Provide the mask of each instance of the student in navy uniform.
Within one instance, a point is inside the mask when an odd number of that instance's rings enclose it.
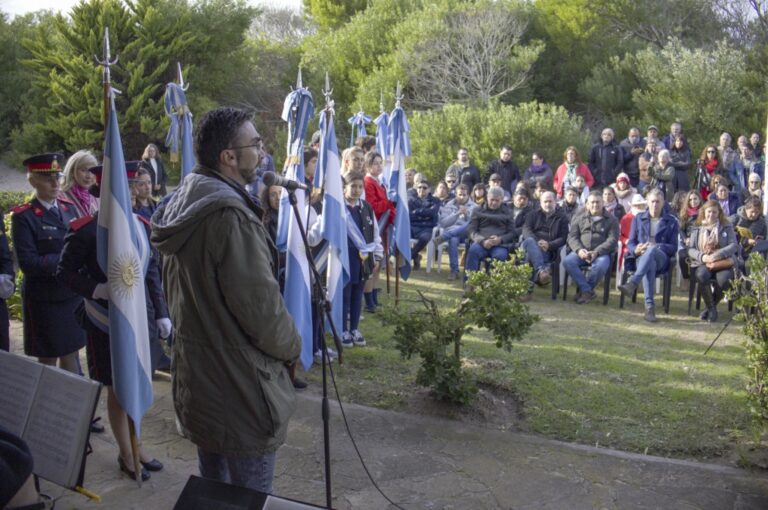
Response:
[[[10,345],[9,327],[10,327],[8,311],[5,300],[9,298],[15,290],[15,283],[14,279],[15,273],[8,242],[4,226],[4,218],[2,212],[0,212],[0,350],[9,351]]]
[[[366,346],[366,341],[358,328],[362,307],[363,290],[366,280],[370,277],[375,266],[383,257],[383,250],[377,222],[372,207],[367,202],[361,199],[364,188],[364,173],[355,171],[351,171],[343,177],[344,185],[344,195],[347,211],[348,249],[350,278],[344,288],[343,305],[343,326],[342,345],[348,348],[354,346]]]
[[[97,215],[84,217],[73,222],[64,242],[64,246],[56,275],[61,284],[86,298],[85,306],[80,315],[88,339],[87,354],[90,377],[106,385],[108,392],[107,404],[110,423],[119,448],[118,464],[121,470],[134,480],[132,449],[130,443],[127,416],[116,397],[112,387],[111,351],[108,329],[108,301],[107,278],[100,268],[97,258]],[[167,338],[172,329],[159,275],[156,250],[150,250],[150,257],[145,280],[145,290],[150,338],[156,337],[159,328],[161,337]],[[140,460],[143,467],[141,474],[142,480],[150,479],[149,471],[160,471],[164,465],[147,455],[140,446]],[[148,247],[150,231],[149,222],[136,214],[143,226]],[[102,166],[91,168],[100,184]],[[126,163],[133,166],[130,176],[135,173],[136,163]],[[93,186],[90,192],[98,194],[98,186]]]
[[[28,181],[35,190],[35,196],[30,202],[13,208],[11,232],[14,248],[20,268],[24,274],[22,293],[24,336],[24,350],[27,355],[37,357],[41,363],[54,366],[59,363],[60,368],[79,374],[78,352],[85,344],[85,337],[75,318],[75,312],[82,303],[82,298],[56,281],[56,270],[69,222],[76,217],[73,203],[59,197],[61,170],[65,159],[63,154],[54,153],[35,156],[24,161]]]

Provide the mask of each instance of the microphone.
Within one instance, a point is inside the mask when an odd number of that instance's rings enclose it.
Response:
[[[267,186],[279,186],[291,191],[298,189],[308,191],[309,187],[306,184],[280,176],[270,171],[266,171],[262,177],[263,183]]]

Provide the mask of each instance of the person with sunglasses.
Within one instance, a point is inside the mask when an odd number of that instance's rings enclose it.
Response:
[[[416,240],[416,243],[412,249],[413,269],[417,271],[420,267],[421,258],[419,254],[427,245],[431,241],[434,227],[437,225],[439,212],[441,204],[439,200],[432,196],[429,183],[425,179],[418,182],[416,186],[416,197],[409,197],[408,206],[410,220],[411,234],[411,238]]]

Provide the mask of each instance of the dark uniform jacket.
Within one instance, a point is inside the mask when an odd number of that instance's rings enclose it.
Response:
[[[62,285],[90,300],[98,283],[107,283],[107,278],[99,265],[97,257],[97,215],[78,219],[71,224],[71,228],[64,241],[64,246],[56,274],[57,279]],[[168,309],[163,292],[158,266],[158,252],[152,249],[145,279],[145,294],[150,338],[157,338],[156,319],[169,317]],[[92,334],[106,335],[84,315],[80,318],[84,328]],[[142,220],[148,241],[150,235],[149,226],[146,221]],[[96,300],[101,307],[108,308],[109,304],[107,300]]]
[[[61,219],[53,210],[48,210],[35,198],[30,202],[12,209],[12,235],[14,248],[20,268],[24,274],[22,289],[23,295],[36,301],[52,302],[65,301],[77,296],[72,290],[59,284],[56,279],[56,269],[58,264],[69,222],[75,218],[74,206],[60,199],[56,203],[61,215]],[[49,318],[55,322],[55,317]]]
[[[408,205],[410,220],[410,224],[412,228],[436,227],[438,220],[438,216],[440,208],[440,201],[430,194],[424,200],[417,197],[413,198],[409,198]]]
[[[488,165],[486,174],[483,182],[488,183],[491,175],[495,174],[499,174],[501,178],[501,187],[507,192],[512,194],[515,190],[516,183],[521,179],[519,169],[512,159],[511,161],[505,162],[500,159],[496,159]]]

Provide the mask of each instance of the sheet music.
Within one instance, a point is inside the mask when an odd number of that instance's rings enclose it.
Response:
[[[61,369],[45,369],[40,378],[38,396],[31,410],[27,427],[23,437],[27,442],[33,455],[36,474],[55,483],[68,487],[75,485],[83,453],[95,402],[99,389],[99,384]]]
[[[0,351],[0,374],[2,374],[2,382],[3,390],[0,394],[0,424],[15,435],[22,436],[37,388],[39,379],[43,370],[43,366],[31,360],[24,357]]]

